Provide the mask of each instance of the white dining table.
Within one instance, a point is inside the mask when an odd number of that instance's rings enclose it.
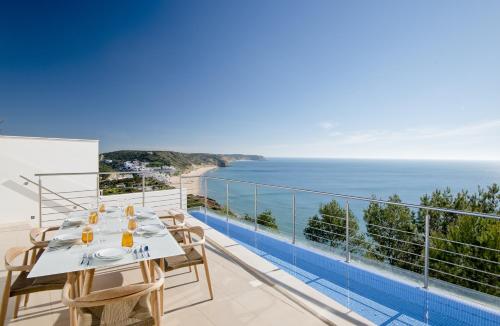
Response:
[[[64,246],[57,246],[52,240],[30,271],[28,277],[37,277],[65,273],[78,272],[88,270],[97,270],[101,268],[105,268],[143,262],[155,259],[181,255],[185,253],[175,239],[166,228],[155,234],[142,235],[134,234],[134,244],[121,259],[113,260],[102,260],[93,255],[97,251],[106,248],[121,248],[122,231],[126,226],[127,220],[120,211],[105,213],[100,215],[98,224],[93,225],[94,239],[88,247],[80,243]],[[55,235],[72,234],[81,236],[82,228],[85,224],[74,227],[69,226],[67,218]],[[164,225],[156,214],[146,219],[137,219],[139,226],[151,225]],[[136,207],[137,214],[149,210],[146,208]],[[91,259],[82,263],[85,254],[92,255]],[[83,220],[88,216],[88,212],[83,212],[81,216]],[[68,218],[77,218],[78,214],[71,214]],[[143,254],[137,252],[142,244]],[[146,245],[148,248],[147,253],[143,251]]]

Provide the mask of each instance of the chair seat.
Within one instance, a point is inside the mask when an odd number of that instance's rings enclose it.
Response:
[[[194,265],[203,264],[203,257],[198,251],[193,248],[185,249],[185,255],[170,257],[165,258],[165,271],[169,271],[180,268]]]
[[[67,278],[67,274],[60,274],[38,277],[32,278],[28,278],[28,272],[25,271],[20,273],[13,283],[10,289],[10,297],[24,294],[50,290],[57,290],[63,288]]]
[[[130,299],[94,307],[82,308],[78,309],[78,326],[116,326],[120,325],[135,326],[151,326],[155,325],[153,317],[151,313],[150,301],[150,294],[138,298]]]

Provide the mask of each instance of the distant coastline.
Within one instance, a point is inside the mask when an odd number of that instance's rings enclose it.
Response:
[[[187,188],[189,193],[197,194],[197,195],[201,193],[200,184],[200,178],[195,178],[203,175],[211,171],[220,168],[216,165],[193,165],[188,171],[182,174],[183,180],[182,178],[183,187]],[[171,176],[170,180],[172,184],[177,185],[180,183],[180,176]]]

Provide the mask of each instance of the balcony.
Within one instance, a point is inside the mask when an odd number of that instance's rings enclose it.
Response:
[[[124,201],[139,206],[151,207],[159,216],[174,208],[182,211],[188,225],[202,227],[207,235],[208,260],[214,291],[214,299],[210,301],[202,269],[197,283],[194,273],[186,268],[166,274],[162,320],[164,324],[181,325],[317,325],[325,324],[348,325],[498,325],[500,321],[499,277],[498,248],[462,242],[457,243],[429,231],[433,220],[444,214],[480,223],[500,223],[496,215],[422,206],[290,187],[203,176],[185,177],[160,183],[145,172],[128,172],[123,187],[109,181],[109,176],[121,173],[73,172],[55,172],[12,176],[22,187],[5,182],[13,192],[36,202],[33,222],[4,223],[0,228],[0,239],[2,254],[10,247],[29,245],[28,231],[34,226],[60,225],[69,213],[83,211],[101,202],[113,207]],[[67,325],[69,320],[68,308],[61,303],[61,290],[33,294],[25,308],[21,305],[18,318],[13,319],[14,299],[10,300],[7,322],[13,325],[45,324],[50,325]],[[357,225],[352,215],[372,207],[422,217],[422,229],[409,230],[392,226],[384,220]],[[114,268],[98,269],[92,291],[107,287],[140,282],[140,274],[132,264]],[[330,215],[324,211],[320,215],[329,219],[308,219],[303,204],[305,198],[321,203],[336,202],[342,214]],[[373,243],[374,239],[388,237],[388,233],[378,233],[377,229],[390,230],[392,235],[384,245]],[[264,214],[267,210],[279,213],[274,221]],[[478,254],[483,252],[491,252],[490,259]],[[469,232],[480,232],[479,228]]]

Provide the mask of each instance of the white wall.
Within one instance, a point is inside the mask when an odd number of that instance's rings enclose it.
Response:
[[[38,183],[38,178],[33,174],[40,173],[98,172],[99,144],[98,140],[80,140],[8,136],[0,136],[0,224],[27,222],[38,223],[38,187],[32,184],[24,185],[25,181],[18,176],[22,175]],[[44,177],[41,184],[55,192],[71,191],[77,189],[96,189],[97,180],[95,175],[88,176],[70,176]],[[44,195],[43,199],[49,205],[54,205],[49,195]],[[35,216],[35,220],[30,220],[31,216]],[[95,194],[95,190],[91,193]]]

